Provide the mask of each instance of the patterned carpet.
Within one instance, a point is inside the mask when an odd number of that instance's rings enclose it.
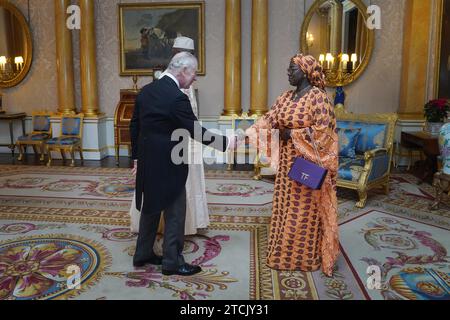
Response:
[[[158,267],[134,269],[131,264],[136,236],[128,231],[128,212],[134,186],[128,169],[45,167],[26,167],[0,166],[0,299],[71,299],[214,300],[231,299],[235,300],[310,299],[334,300],[389,299],[450,299],[449,287],[450,263],[449,256],[450,206],[432,213],[427,210],[433,199],[433,189],[428,185],[416,186],[416,179],[408,175],[394,175],[391,194],[387,196],[377,192],[371,193],[367,207],[362,210],[355,210],[355,194],[349,191],[340,190],[340,215],[342,255],[332,278],[327,278],[322,273],[276,272],[265,267],[265,259],[273,184],[269,181],[253,181],[249,172],[207,172],[207,189],[212,225],[210,229],[195,237],[189,237],[185,244],[185,256],[188,261],[203,266],[203,273],[192,277],[162,276]],[[378,266],[380,287],[371,290],[367,288],[368,266]],[[78,273],[82,285],[73,288]]]

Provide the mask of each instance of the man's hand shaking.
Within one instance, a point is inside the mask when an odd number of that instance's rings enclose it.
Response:
[[[234,134],[229,137],[230,141],[229,146],[229,150],[233,151],[237,149],[245,140],[246,136],[245,132],[241,129],[238,129]]]

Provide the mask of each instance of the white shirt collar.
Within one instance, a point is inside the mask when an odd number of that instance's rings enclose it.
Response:
[[[178,80],[177,80],[175,76],[174,76],[166,70],[167,71],[164,71],[161,75],[159,79],[163,78],[164,76],[168,76],[170,78],[176,83],[178,88],[180,89],[180,85]]]

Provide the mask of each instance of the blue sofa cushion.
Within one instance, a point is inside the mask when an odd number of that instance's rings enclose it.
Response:
[[[339,160],[338,178],[349,181],[357,182],[361,176],[362,172],[364,168],[365,162],[364,158],[360,157],[354,158],[347,158],[341,157]]]
[[[81,139],[74,137],[69,137],[65,138],[54,138],[47,141],[46,144],[51,145],[73,145],[81,141],[79,140]]]
[[[23,136],[22,136],[17,139],[22,142],[29,141],[43,141],[49,138],[49,135],[47,134],[31,134]]]
[[[337,128],[354,129],[360,128],[361,132],[356,146],[356,153],[361,155],[368,151],[376,149],[385,147],[386,136],[387,124],[380,124],[363,122],[337,121]]]
[[[356,146],[362,129],[350,129],[338,128],[339,146],[339,156],[347,158],[356,158]]]

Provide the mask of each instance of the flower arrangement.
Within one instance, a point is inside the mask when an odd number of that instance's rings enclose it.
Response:
[[[437,100],[432,100],[427,103],[424,108],[424,114],[427,122],[445,122],[446,118],[447,118],[447,114],[450,110],[450,104],[448,100],[446,99],[435,99]]]

